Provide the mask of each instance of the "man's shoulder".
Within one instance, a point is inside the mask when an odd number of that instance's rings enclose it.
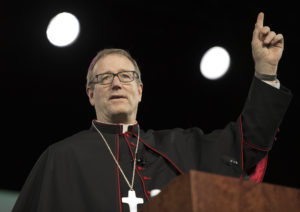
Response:
[[[96,135],[95,134],[93,131],[89,130],[82,130],[70,136],[65,138],[62,140],[56,142],[49,146],[49,148],[56,152],[69,150],[74,149],[79,149],[88,144],[95,139],[92,138]]]
[[[149,137],[154,137],[155,140],[175,140],[185,138],[187,138],[191,136],[201,136],[204,134],[202,130],[198,127],[193,127],[189,128],[177,128],[157,130],[147,130],[145,133],[145,137],[151,138]]]
[[[164,135],[179,134],[183,134],[198,133],[203,134],[203,132],[199,127],[195,127],[185,128],[184,128],[179,127],[170,129],[154,130],[149,130],[145,133],[150,133],[156,135]]]

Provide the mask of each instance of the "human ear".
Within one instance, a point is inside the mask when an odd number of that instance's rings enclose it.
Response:
[[[90,87],[87,87],[86,90],[87,94],[89,98],[90,104],[93,106],[95,106],[94,95],[94,89]]]
[[[143,86],[143,83],[139,83],[138,86],[139,100],[140,103],[142,99]]]

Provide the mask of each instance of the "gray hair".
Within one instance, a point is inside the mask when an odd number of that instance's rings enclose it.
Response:
[[[94,76],[94,67],[97,62],[98,61],[102,58],[108,55],[116,54],[125,56],[126,57],[132,62],[135,68],[135,70],[138,74],[138,77],[137,82],[142,83],[141,78],[141,73],[138,66],[136,62],[129,53],[128,51],[121,49],[112,48],[108,49],[104,49],[98,52],[97,54],[92,61],[90,65],[88,70],[87,77],[86,88],[90,87],[93,88],[93,85],[91,86]]]

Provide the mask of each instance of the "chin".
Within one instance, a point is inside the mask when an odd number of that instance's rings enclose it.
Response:
[[[110,109],[110,114],[113,116],[123,115],[122,116],[130,114],[130,111],[128,109],[122,108],[115,108],[111,110]]]

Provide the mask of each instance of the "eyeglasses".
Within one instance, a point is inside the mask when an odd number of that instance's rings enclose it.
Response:
[[[99,74],[95,75],[96,81],[95,83],[98,83],[104,85],[111,84],[113,81],[115,76],[117,76],[120,81],[120,82],[124,83],[128,83],[133,81],[135,78],[138,79],[139,79],[139,76],[137,72],[133,71],[123,71],[115,74],[113,73],[107,73]]]

